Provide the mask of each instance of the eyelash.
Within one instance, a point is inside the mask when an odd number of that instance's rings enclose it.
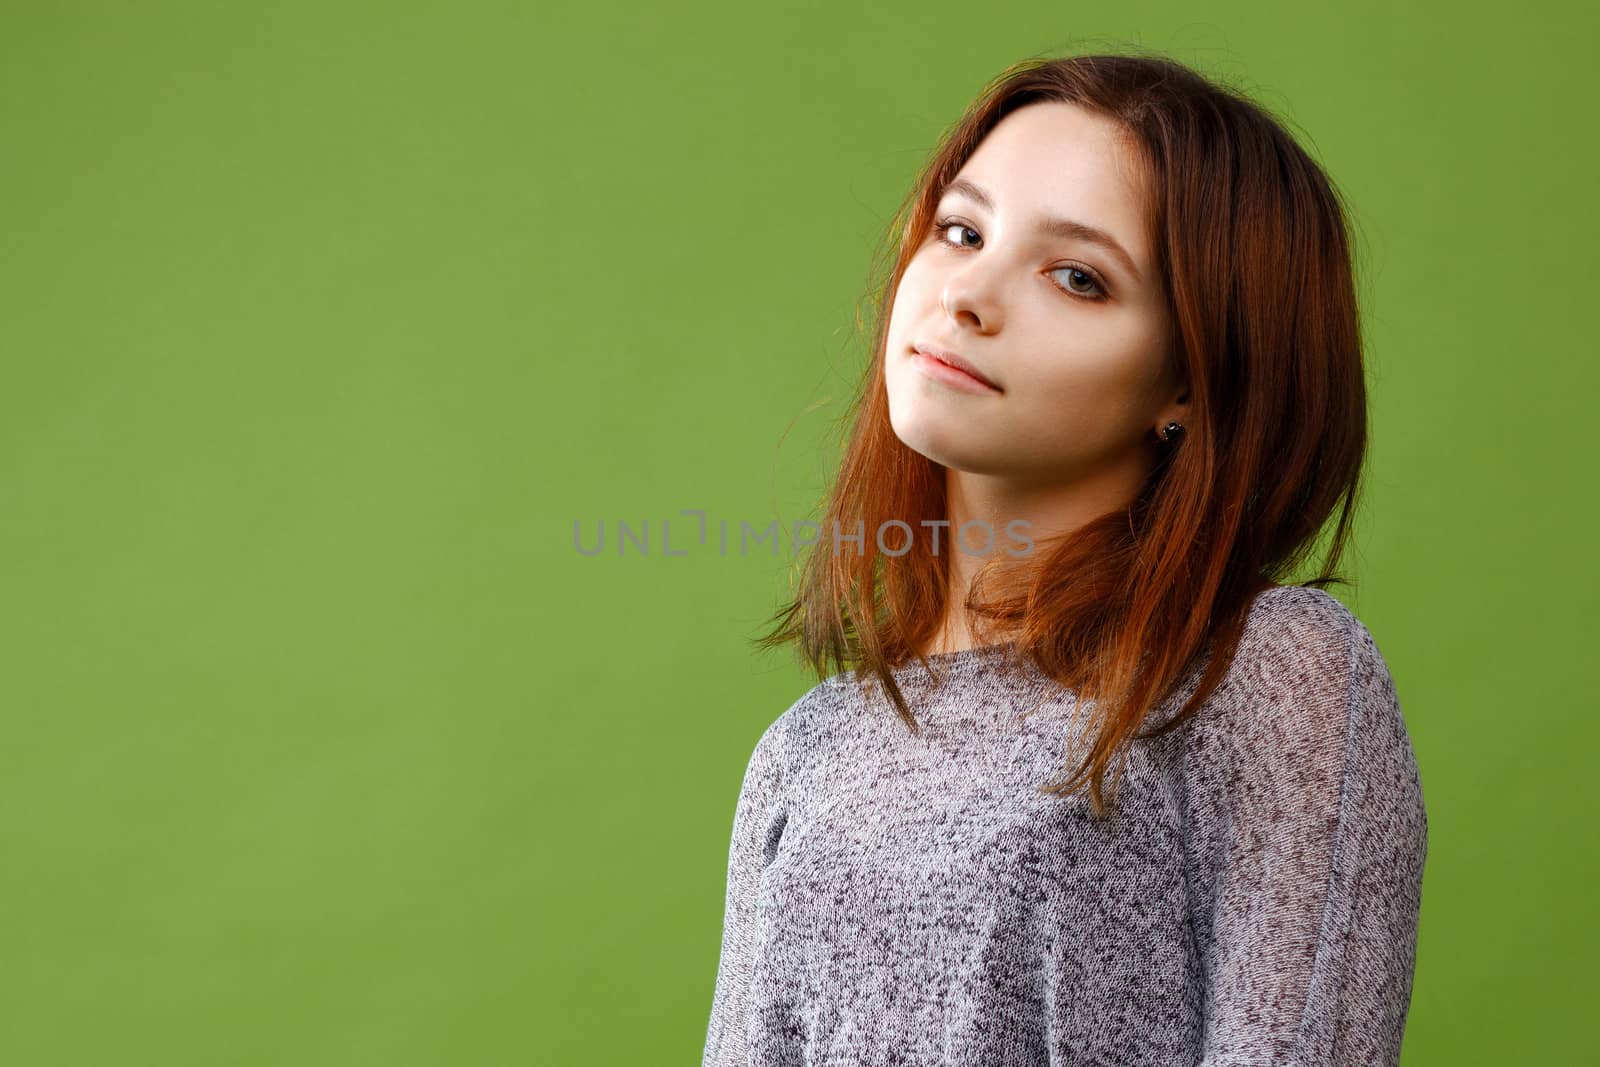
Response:
[[[1108,296],[1105,284],[1099,274],[1085,265],[1077,263],[1067,263],[1052,269],[1049,273],[1053,274],[1062,270],[1076,271],[1089,277],[1099,291],[1098,295],[1092,295],[1068,289],[1052,281],[1052,285],[1074,297],[1090,301],[1104,301]],[[948,240],[942,235],[950,228],[958,225],[976,232],[976,228],[958,219],[948,218],[934,222],[935,240],[942,246],[955,250],[966,250],[967,246],[962,246]]]

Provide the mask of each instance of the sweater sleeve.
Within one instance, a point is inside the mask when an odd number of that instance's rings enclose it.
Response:
[[[782,738],[786,715],[772,723],[759,739],[747,763],[734,814],[728,857],[724,915],[720,954],[703,1057],[703,1067],[743,1067],[747,1060],[746,1027],[749,989],[754,966],[758,924],[756,904],[762,870],[772,858],[787,817],[782,798]]]
[[[1199,942],[1206,975],[1205,1028],[1201,1067],[1393,1067],[1397,1065],[1412,988],[1428,827],[1417,762],[1406,730],[1392,677],[1368,630],[1340,608],[1279,624],[1244,671],[1243,693],[1228,724],[1233,733],[1215,783],[1228,798],[1215,842],[1212,911]]]

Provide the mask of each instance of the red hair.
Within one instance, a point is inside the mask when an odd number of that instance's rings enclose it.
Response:
[[[1187,720],[1227,674],[1255,595],[1299,567],[1334,510],[1339,514],[1321,574],[1301,585],[1350,584],[1335,571],[1350,533],[1367,441],[1366,393],[1350,238],[1340,196],[1321,168],[1261,106],[1168,57],[1097,54],[1022,61],[998,75],[942,140],[897,212],[878,255],[898,240],[877,304],[870,365],[845,420],[851,424],[840,469],[826,501],[822,535],[805,559],[798,591],[757,644],[763,649],[793,642],[821,678],[838,668],[877,678],[912,731],[920,729],[890,671],[921,656],[946,614],[949,553],[929,552],[920,537],[903,556],[883,553],[871,532],[895,518],[910,524],[947,518],[943,467],[902,444],[890,426],[883,355],[890,311],[901,276],[929,232],[944,188],[1003,116],[1032,102],[1063,101],[1116,121],[1146,170],[1146,225],[1173,326],[1170,350],[1189,389],[1192,408],[1178,447],[1159,453],[1133,502],[1049,543],[1007,592],[986,598],[991,563],[977,576],[965,604],[985,632],[997,627],[1035,666],[1101,710],[1092,748],[1068,780],[1044,790],[1066,796],[1087,784],[1093,811],[1105,815],[1105,772],[1134,738],[1162,735]],[[1150,733],[1139,732],[1150,712],[1207,653],[1207,668],[1179,713]],[[840,552],[834,534],[859,530],[868,534]]]

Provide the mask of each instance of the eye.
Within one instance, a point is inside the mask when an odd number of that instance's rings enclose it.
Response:
[[[1070,263],[1052,269],[1048,273],[1052,275],[1067,275],[1067,283],[1053,282],[1057,287],[1078,298],[1089,300],[1103,300],[1107,298],[1107,293],[1098,273],[1082,264]],[[973,227],[957,219],[947,218],[934,222],[937,242],[946,247],[958,250],[970,249],[975,246],[963,242],[961,236],[952,241],[948,235],[950,231],[971,235],[981,241],[981,237]],[[1078,285],[1087,285],[1088,289],[1079,289]]]
[[[1066,265],[1050,271],[1052,274],[1065,275],[1069,278],[1068,284],[1061,286],[1071,292],[1093,299],[1103,298],[1103,291],[1096,277],[1085,268],[1075,265]],[[1072,280],[1076,280],[1082,283],[1087,283],[1091,288],[1086,292],[1082,292],[1072,287]]]
[[[952,229],[958,229],[976,235],[976,231],[966,224],[951,220],[943,220],[934,224],[941,235],[938,239],[941,243],[958,247],[970,247],[961,244],[957,241],[950,241],[943,233]]]

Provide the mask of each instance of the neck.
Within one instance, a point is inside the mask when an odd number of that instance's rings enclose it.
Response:
[[[946,468],[947,542],[939,546],[949,559],[945,617],[926,651],[930,654],[965,650],[1003,640],[1009,635],[975,633],[963,604],[980,570],[990,564],[985,584],[990,597],[1009,583],[1021,588],[1047,545],[1066,536],[1099,517],[1128,506],[1149,471],[1136,465],[1108,468],[1065,483],[1045,485],[1023,483],[1013,479]]]

